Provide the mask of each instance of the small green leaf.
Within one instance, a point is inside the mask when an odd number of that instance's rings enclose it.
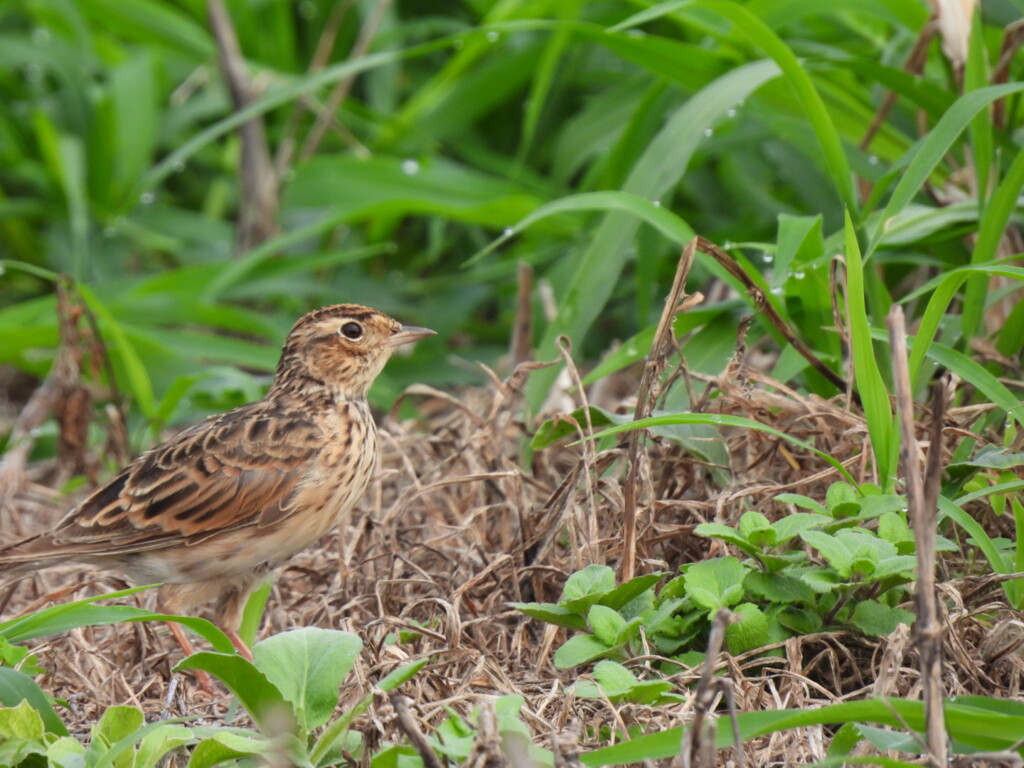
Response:
[[[775,532],[777,542],[781,544],[795,537],[804,531],[820,527],[830,522],[832,518],[828,515],[808,513],[795,513],[784,517],[772,524],[772,528]]]
[[[729,624],[726,629],[725,638],[726,644],[730,653],[737,654],[763,646],[769,643],[769,635],[768,618],[759,608],[751,603],[744,603],[733,609],[733,614],[740,619]]]
[[[165,724],[146,734],[140,743],[133,763],[131,768],[157,768],[167,753],[194,740],[193,732],[187,727],[174,724]]]
[[[560,604],[570,611],[582,614],[588,610],[590,606],[597,603],[615,588],[615,579],[614,572],[609,566],[591,564],[570,576],[565,584]]]
[[[510,607],[514,608],[528,616],[552,624],[580,631],[586,630],[586,620],[577,613],[571,611],[558,604],[546,603],[516,603],[509,603]]]
[[[893,632],[900,623],[910,624],[914,619],[914,614],[901,608],[887,606],[873,600],[867,600],[857,603],[850,621],[855,626],[867,635],[887,635]]]
[[[16,706],[8,708],[0,708],[0,743],[7,739],[22,739],[41,742],[45,733],[43,720],[41,716],[28,701],[23,701]]]
[[[751,544],[740,532],[735,529],[725,525],[716,523],[701,523],[695,527],[694,533],[701,536],[718,538],[735,546],[746,554],[752,556],[759,554],[759,549]]]
[[[618,636],[625,627],[627,623],[625,619],[613,609],[600,605],[595,605],[590,608],[588,615],[588,623],[597,639],[606,646],[615,647],[619,644]]]
[[[803,581],[784,572],[774,573],[765,573],[758,571],[754,571],[747,574],[743,583],[746,590],[752,594],[759,596],[773,603],[780,604],[799,602],[810,603],[814,598],[813,590]]]
[[[84,756],[87,750],[78,740],[69,736],[62,736],[48,746],[46,752],[46,757],[49,764],[55,768],[80,768],[84,763]]]
[[[685,570],[684,579],[686,593],[697,605],[709,611],[713,611],[738,603],[743,597],[743,579],[748,570],[734,556],[716,558],[693,564]]]
[[[770,528],[771,524],[767,517],[762,514],[755,511],[748,511],[740,517],[738,529],[745,538],[749,538],[752,532],[764,530]]]
[[[796,573],[797,577],[817,593],[824,594],[832,592],[835,588],[841,584],[841,579],[838,574],[831,570],[819,567],[811,566],[800,570]]]
[[[840,519],[853,516],[861,510],[861,499],[855,488],[848,483],[840,481],[832,484],[828,489],[826,495],[826,504],[833,517]]]
[[[0,705],[13,707],[24,702],[28,704],[42,717],[46,732],[62,736],[68,735],[68,731],[54,710],[47,696],[32,679],[20,671],[0,666]]]
[[[809,510],[814,513],[831,517],[825,507],[815,500],[803,495],[788,493],[776,495],[775,500],[781,503],[788,503]]]
[[[822,626],[822,617],[817,613],[809,609],[795,606],[788,606],[776,615],[777,621],[784,627],[799,635],[811,634],[819,631]]]
[[[187,768],[211,768],[240,758],[261,756],[270,752],[281,752],[272,742],[255,734],[240,733],[236,731],[223,731],[214,733],[212,737],[203,740],[193,749]]]
[[[849,579],[852,572],[852,554],[842,540],[836,536],[817,531],[805,531],[799,535],[807,544],[816,549],[834,570],[844,579]]]
[[[672,683],[661,680],[641,681],[628,669],[619,663],[604,659],[596,664],[593,671],[594,681],[580,680],[573,687],[574,694],[581,698],[599,698],[603,695],[613,702],[627,701],[640,704],[663,704],[683,698],[669,693],[673,687]]]
[[[618,610],[652,588],[665,574],[661,571],[636,577],[605,594],[600,600],[599,604]]]
[[[614,649],[607,646],[592,635],[587,634],[573,636],[555,652],[554,661],[556,668],[567,669],[587,663],[611,653]]]
[[[375,687],[380,691],[389,692],[398,688],[399,686],[413,677],[430,661],[429,656],[401,666],[394,670],[379,681]]]

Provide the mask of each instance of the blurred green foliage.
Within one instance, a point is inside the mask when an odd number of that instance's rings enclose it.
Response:
[[[989,304],[1014,294],[1019,269],[1003,267],[1010,286],[986,293],[988,273],[973,271],[947,290],[925,281],[962,266],[989,270],[1007,225],[1014,221],[1024,168],[1019,142],[1021,57],[1010,60],[1007,85],[989,87],[1007,25],[1022,17],[1022,0],[986,2],[961,74],[933,40],[920,77],[903,68],[930,14],[922,0],[814,3],[792,0],[666,2],[469,0],[461,4],[230,0],[226,3],[259,98],[241,115],[235,113],[218,66],[216,45],[202,0],[10,0],[0,10],[0,241],[6,272],[0,280],[0,359],[40,376],[48,370],[58,338],[50,273],[68,273],[84,283],[123,390],[131,394],[139,421],[188,421],[258,394],[290,322],[314,305],[360,301],[440,332],[441,337],[391,365],[373,395],[385,404],[413,379],[443,386],[480,380],[471,360],[496,364],[507,347],[513,319],[516,263],[527,262],[552,289],[557,317],[549,322],[536,301],[537,356],[552,360],[558,334],[573,337],[579,358],[596,359],[617,338],[649,338],[682,245],[695,231],[724,245],[823,361],[841,371],[845,350],[833,321],[829,262],[844,251],[844,208],[863,254],[854,345],[865,360],[888,306],[901,299],[955,355],[984,335],[1008,358],[1019,356],[1024,320],[1020,302],[987,329]],[[233,252],[242,121],[261,114],[282,181],[278,236],[245,253]],[[738,320],[753,309],[714,262],[698,260],[689,284],[709,297],[687,340],[691,367],[717,374],[733,351]],[[784,348],[773,375],[826,396],[836,392],[792,350]],[[335,87],[344,96],[321,141],[310,139]],[[535,373],[529,399],[538,406],[556,371]],[[644,356],[643,343],[625,345],[607,371]],[[890,92],[896,100],[865,149],[861,143]],[[781,342],[769,326],[758,322],[747,346]],[[918,373],[932,370],[926,342],[913,349]]]

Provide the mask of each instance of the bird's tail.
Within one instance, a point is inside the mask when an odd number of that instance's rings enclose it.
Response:
[[[0,545],[0,577],[16,574],[35,568],[43,561],[48,559],[45,553],[45,535],[39,534],[5,545]]]

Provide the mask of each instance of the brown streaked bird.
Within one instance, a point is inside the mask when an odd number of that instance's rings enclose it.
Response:
[[[157,597],[161,612],[187,614],[200,604],[212,602],[217,621],[243,655],[250,655],[237,633],[246,598],[273,568],[326,534],[356,503],[365,491],[377,461],[377,431],[366,400],[367,391],[397,347],[434,334],[432,330],[404,325],[375,310],[355,304],[339,304],[315,310],[302,317],[288,334],[272,386],[264,398],[203,421],[141,455],[71,511],[50,531],[0,548],[0,571],[23,570],[72,559],[119,571],[138,584],[162,582]],[[170,625],[186,654],[192,650],[181,628]]]

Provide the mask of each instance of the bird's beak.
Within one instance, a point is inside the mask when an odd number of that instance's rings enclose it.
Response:
[[[430,329],[412,326],[401,326],[391,337],[384,341],[384,346],[391,347],[396,347],[411,343],[436,334],[436,332]]]

